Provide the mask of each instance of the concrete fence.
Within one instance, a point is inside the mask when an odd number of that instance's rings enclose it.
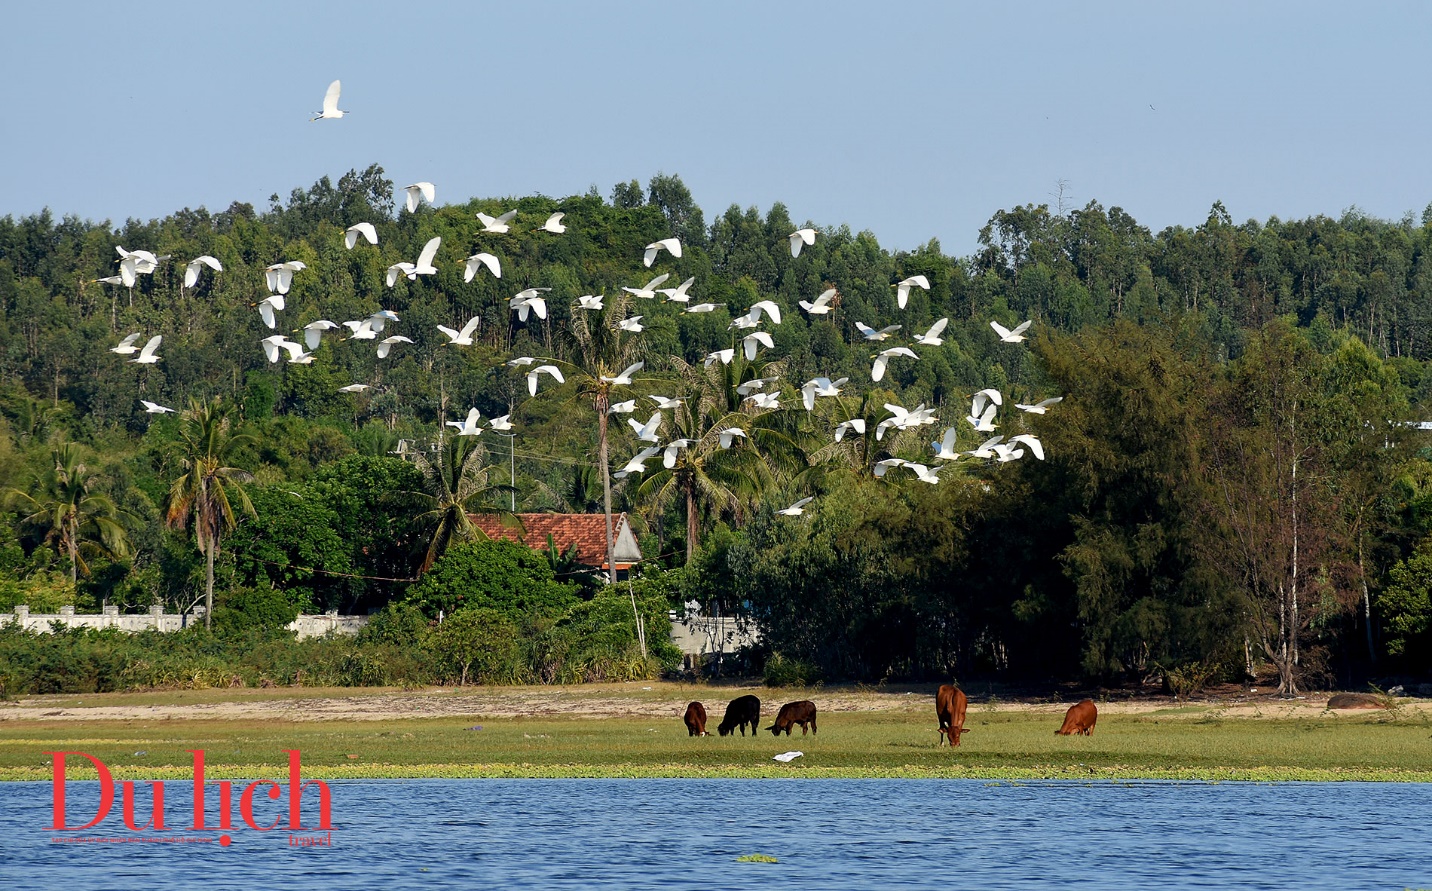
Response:
[[[73,607],[61,607],[58,614],[32,614],[27,606],[16,606],[13,613],[0,613],[0,625],[15,623],[25,630],[47,633],[52,632],[55,622],[65,628],[116,628],[128,632],[155,630],[162,632],[173,632],[203,621],[202,609],[196,614],[169,614],[160,606],[151,607],[147,614],[120,614],[117,607],[104,607],[100,614],[75,614]],[[299,639],[326,635],[331,632],[354,635],[369,622],[369,616],[339,615],[333,611],[318,615],[301,615],[286,627],[296,632]]]

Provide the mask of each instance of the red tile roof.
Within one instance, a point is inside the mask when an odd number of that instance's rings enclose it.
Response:
[[[559,551],[565,552],[575,544],[577,548],[577,558],[582,564],[600,569],[607,568],[604,514],[518,513],[526,532],[502,524],[500,516],[493,514],[469,514],[470,520],[490,538],[521,542],[534,549],[545,550],[549,533]],[[613,514],[613,530],[614,542],[627,522],[627,514]],[[619,570],[627,569],[635,562],[618,559],[615,566]]]

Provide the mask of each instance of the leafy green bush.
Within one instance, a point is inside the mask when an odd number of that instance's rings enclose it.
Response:
[[[794,659],[788,659],[777,652],[766,661],[764,675],[764,685],[771,687],[802,687],[819,683],[822,679],[819,669],[810,663]]]

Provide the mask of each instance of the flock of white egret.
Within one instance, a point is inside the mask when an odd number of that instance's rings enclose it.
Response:
[[[347,340],[376,340],[376,357],[386,359],[397,345],[415,342],[402,334],[377,339],[399,316],[390,310],[379,310],[366,318],[338,323],[322,318],[302,325],[302,344],[277,333],[260,341],[268,362],[277,363],[286,353],[289,364],[310,364],[325,332],[349,329]],[[1009,462],[1029,453],[1043,461],[1043,444],[1033,435],[993,436],[972,450],[957,451],[958,427],[947,428],[942,439],[932,442],[934,466],[892,457],[874,463],[873,472],[878,479],[901,467],[925,483],[938,484],[940,472],[962,457]],[[662,412],[679,408],[684,397],[650,396],[657,410],[645,421],[627,419],[639,442],[649,443],[614,474],[618,478],[645,472],[645,463],[661,453],[663,467],[674,468],[679,452],[695,442],[684,438],[661,443]],[[747,361],[754,361],[762,349],[773,349],[772,333],[761,328],[764,317],[772,326],[782,324],[781,308],[771,300],[760,300],[731,322],[732,331],[750,331],[740,337],[740,348]],[[294,276],[308,268],[301,260],[276,263],[264,269],[269,296],[255,305],[265,326],[275,330]],[[660,294],[689,314],[717,310],[715,303],[691,303],[692,276],[673,288],[660,288],[671,276],[664,272],[638,287],[622,287],[636,299],[653,300]],[[119,273],[98,281],[133,288],[139,275],[152,274],[169,256],[117,246]],[[933,410],[922,404],[910,411],[894,403],[884,403],[891,416],[876,424],[875,439],[882,440],[888,430],[907,430],[938,423]],[[428,240],[414,263],[399,262],[387,268],[386,285],[391,289],[401,276],[411,281],[438,273],[434,263],[442,238]],[[995,417],[1004,400],[998,389],[988,388],[973,394],[967,421],[978,434],[996,430]],[[736,389],[753,410],[767,411],[781,408],[776,377],[747,380]],[[139,364],[157,364],[162,335],[153,335],[142,348],[135,346],[142,334],[135,331],[109,350]],[[524,289],[509,299],[509,307],[525,322],[531,314],[546,320],[548,287]],[[798,388],[806,411],[813,411],[817,398],[838,396],[848,379],[819,376]],[[530,368],[526,373],[529,394],[536,396],[543,373],[565,384],[560,368],[523,355],[504,363],[515,369]],[[492,253],[478,252],[464,260],[464,283],[485,271],[497,280],[502,277],[501,259]],[[921,358],[911,346],[891,346],[872,355],[871,380],[881,382],[891,360]],[[403,188],[407,210],[435,202],[436,186],[424,180]],[[342,82],[335,80],[326,90],[322,108],[311,121],[340,119],[349,113],[338,109]],[[353,251],[361,240],[376,247],[379,237],[373,224],[361,221],[345,230],[344,247]],[[662,251],[681,259],[682,244],[671,236],[646,245],[641,260],[649,269]],[[437,325],[451,346],[472,346],[480,319],[475,315],[459,330]],[[187,263],[183,287],[193,289],[204,267],[222,274],[220,261],[206,254]],[[799,305],[810,316],[829,314],[838,293],[834,287]],[[912,288],[930,290],[928,277],[916,274],[895,283],[897,306],[905,308]],[[518,211],[512,210],[495,217],[477,212],[484,233],[506,234]],[[473,406],[462,421],[445,421],[460,437],[481,435],[480,410]],[[911,341],[918,346],[940,347],[948,318],[941,318]],[[903,327],[897,324],[876,329],[856,320],[855,325],[868,343],[882,344]],[[792,258],[816,241],[817,229],[799,228],[787,236]],[[1002,343],[1023,343],[1030,320],[1009,330],[993,320],[990,324]],[[857,418],[838,423],[833,432],[837,443],[849,433],[865,435],[866,420]],[[645,363],[636,362],[616,376],[601,378],[614,386],[630,386]],[[748,437],[745,430],[732,426],[718,431],[720,448],[730,448]],[[536,230],[558,235],[565,233],[564,212],[552,213]],[[1014,404],[1021,413],[1042,414],[1064,398],[1058,395],[1033,404]],[[574,310],[603,310],[604,295],[578,296]],[[737,350],[733,347],[709,353],[704,364],[731,363]],[[643,331],[640,314],[617,321],[620,330],[636,333]],[[813,499],[807,496],[776,513],[797,517]],[[609,414],[635,413],[637,398],[611,404]],[[509,414],[491,420],[487,429],[503,432],[513,429]],[[175,410],[143,399],[146,413],[164,414]],[[356,383],[340,388],[340,392],[360,393],[370,385]]]

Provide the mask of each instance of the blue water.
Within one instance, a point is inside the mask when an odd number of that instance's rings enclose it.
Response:
[[[213,844],[56,844],[51,838],[93,834],[46,832],[52,809],[50,783],[0,783],[0,885],[38,889],[253,887],[273,889],[435,888],[705,888],[916,889],[1138,888],[1375,889],[1432,888],[1432,786],[1412,784],[983,783],[979,781],[803,780],[481,780],[333,782],[333,847],[291,849],[287,831],[232,830],[228,848]],[[94,816],[97,783],[70,784],[71,824]],[[171,824],[189,820],[189,785],[172,781],[165,786]],[[118,802],[101,827],[108,837],[143,835],[123,829]],[[254,808],[260,823],[285,810],[259,793]],[[737,863],[736,857],[757,852],[777,857],[777,864]],[[137,810],[147,816],[147,793]]]

